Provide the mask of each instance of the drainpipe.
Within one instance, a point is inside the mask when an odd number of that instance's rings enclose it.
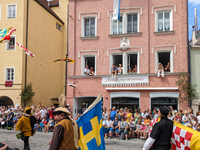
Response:
[[[68,5],[67,8],[68,6],[67,19],[67,48],[66,59],[68,56],[68,37],[69,23],[69,3]],[[65,95],[67,99],[67,63],[66,61],[66,65],[65,78]]]
[[[191,65],[190,60],[191,62],[190,55],[190,50],[189,39],[189,35],[188,31],[189,33],[188,26],[188,1],[186,2],[187,4],[186,3],[187,7],[187,48],[188,62],[188,73],[189,75],[188,80],[191,84]],[[191,100],[189,104],[188,104],[191,109],[192,104]]]
[[[28,49],[28,21],[29,7],[29,0],[27,0],[27,13],[26,26],[26,49]],[[26,92],[26,88],[27,76],[27,55],[25,52],[25,90]],[[24,106],[26,106],[26,102],[25,101]]]

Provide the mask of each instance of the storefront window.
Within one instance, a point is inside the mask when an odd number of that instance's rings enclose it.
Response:
[[[178,107],[178,98],[163,97],[159,97],[157,98],[151,98],[151,107],[152,105],[151,109],[154,109],[156,107],[166,106],[167,107],[172,106],[176,111]]]

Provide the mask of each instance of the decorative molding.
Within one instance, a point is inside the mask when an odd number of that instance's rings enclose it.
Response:
[[[155,35],[159,35],[168,34],[172,34],[176,32],[174,31],[163,31],[159,32],[154,32]]]
[[[152,47],[152,53],[151,54],[155,53],[154,52],[154,48],[161,48],[170,47],[174,47],[174,53],[176,54],[177,53],[176,50],[176,45],[168,45],[164,46],[160,46]]]
[[[143,48],[141,47],[129,47],[129,49],[140,49],[141,51],[141,55],[143,55]],[[109,51],[117,50],[121,50],[121,48],[114,48],[112,49],[108,49],[107,52],[107,56],[108,58]]]
[[[132,92],[112,92],[114,93],[110,93],[110,97],[112,98],[121,97],[131,97],[140,98],[140,94],[142,93]]]
[[[107,90],[177,90],[180,88],[176,87],[153,87],[155,88],[151,87],[153,88],[104,88]]]
[[[98,14],[98,19],[100,20],[101,19],[100,16],[100,12],[88,12],[86,13],[79,13],[79,22],[82,14],[83,15],[94,14]]]
[[[90,50],[92,51],[79,51],[79,56],[78,57],[80,60],[80,54],[83,53],[94,52],[98,52],[98,56],[100,59],[99,51],[95,50]]]
[[[169,97],[178,98],[179,96],[179,92],[151,92],[150,94],[149,92],[150,98],[163,97]]]
[[[80,37],[81,40],[87,40],[98,39],[100,37],[96,36],[90,36],[88,37]]]
[[[143,14],[142,7],[127,7],[125,8],[120,8],[120,10],[134,9],[140,9],[141,13],[141,16]],[[107,18],[109,18],[109,15],[111,11],[113,11],[113,9],[111,10],[108,10]]]
[[[129,36],[135,36],[143,34],[141,32],[137,32],[135,33],[131,33],[117,34],[109,34],[108,36],[112,38],[117,37],[123,37],[126,36],[124,37]]]
[[[166,7],[174,7],[174,12],[178,12],[176,10],[176,5],[165,5],[161,6],[158,6],[152,7],[152,14],[151,12],[152,15],[154,11],[153,10],[153,9],[157,8]]]

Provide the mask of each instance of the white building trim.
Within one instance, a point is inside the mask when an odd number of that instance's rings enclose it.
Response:
[[[81,14],[82,15],[94,14],[98,14],[98,19],[100,20],[101,19],[100,16],[100,12],[88,12],[86,13],[79,13],[79,22],[81,18]],[[86,17],[87,17],[87,16],[86,15]]]
[[[149,92],[150,98],[163,97],[167,97],[178,98],[179,96],[179,92],[151,92],[150,94]]]
[[[174,47],[174,53],[176,54],[177,53],[176,49],[176,45],[168,45],[164,46],[160,46],[152,47],[152,53],[151,54],[155,53],[154,52],[154,48],[163,48],[170,47]]]
[[[129,49],[140,49],[141,55],[143,55],[143,48],[141,47],[129,47]],[[107,52],[107,58],[108,56],[110,51],[119,50],[121,51],[121,48],[114,48],[112,49],[108,49]]]
[[[114,93],[110,93],[110,97],[112,98],[121,97],[131,97],[140,98],[140,94],[142,93],[134,92],[112,92]]]
[[[93,52],[97,52],[98,54],[98,58],[100,58],[99,51],[95,50],[91,50],[89,51],[79,51],[79,56],[78,57],[80,60],[81,54],[82,53],[86,53]]]
[[[177,90],[180,88],[176,87],[154,87],[150,88],[104,88],[107,90]]]
[[[176,5],[163,5],[161,6],[156,6],[152,7],[152,14],[151,12],[152,15],[154,11],[153,10],[156,8],[169,7],[174,7],[174,12],[178,12],[176,10]]]
[[[120,10],[124,10],[133,9],[140,9],[141,15],[143,14],[142,7],[127,7],[125,8],[120,8]],[[108,10],[107,17],[108,19],[109,17],[109,15],[111,11],[114,11],[112,10]]]

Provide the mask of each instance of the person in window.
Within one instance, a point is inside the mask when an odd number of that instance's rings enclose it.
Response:
[[[123,72],[123,68],[121,64],[119,64],[118,71],[118,75],[122,74]]]
[[[90,68],[89,70],[88,65],[86,65],[86,68],[84,70],[84,75],[89,75],[90,71]]]
[[[128,72],[128,73],[132,73],[132,69],[130,68]]]
[[[165,67],[165,71],[170,72],[170,63],[169,61]]]
[[[115,67],[115,64],[113,64],[111,70],[111,72],[112,78],[116,78],[117,72],[117,67]]]
[[[131,71],[137,73],[137,65],[135,65],[134,69]]]
[[[157,76],[160,77],[160,74],[163,78],[164,76],[164,69],[162,64],[160,63],[159,62],[157,69]]]
[[[92,66],[89,73],[89,76],[94,76],[95,72],[94,73],[94,68]]]

